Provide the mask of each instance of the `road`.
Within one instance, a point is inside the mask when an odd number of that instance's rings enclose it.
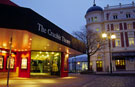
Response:
[[[135,76],[117,76],[101,75],[84,75],[76,74],[72,74],[68,77],[61,78],[57,77],[38,77],[34,78],[36,77],[30,78],[14,78],[10,79],[10,86],[8,87],[135,87]],[[6,79],[0,79],[0,87],[6,87]]]

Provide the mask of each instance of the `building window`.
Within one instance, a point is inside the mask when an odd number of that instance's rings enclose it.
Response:
[[[125,65],[125,60],[115,60],[115,62],[116,66],[123,65]]]
[[[95,22],[97,22],[97,17],[94,18]]]
[[[118,31],[119,29],[119,25],[117,24],[115,25],[114,26],[114,30]]]
[[[127,24],[128,29],[132,29],[132,24]]]
[[[133,37],[129,37],[128,39],[129,41],[129,45],[132,46],[134,45],[134,38]]]
[[[116,47],[120,47],[121,45],[120,37],[119,39],[118,37],[115,41],[115,43]]]
[[[90,18],[88,18],[88,22],[90,22]]]
[[[93,21],[93,17],[91,17],[92,23]]]
[[[113,19],[118,19],[118,17],[116,13],[114,16],[113,14]]]
[[[130,18],[131,17],[130,13],[127,13],[126,16],[126,18]]]

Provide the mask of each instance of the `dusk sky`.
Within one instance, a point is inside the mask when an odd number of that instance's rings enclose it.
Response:
[[[84,17],[87,10],[92,6],[93,6],[93,0],[10,0],[12,1],[20,6],[30,8],[34,10],[36,12],[52,22],[64,30],[71,34],[72,34],[73,31],[77,31],[84,27],[86,23],[85,21],[85,17]],[[131,4],[132,2],[133,1],[135,2],[135,0],[100,0],[96,0],[96,5],[101,6],[103,8],[107,6],[108,3],[110,6],[115,5],[119,5],[119,3],[126,4]]]

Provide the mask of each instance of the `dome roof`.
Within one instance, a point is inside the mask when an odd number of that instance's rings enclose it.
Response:
[[[97,11],[102,11],[104,10],[100,7],[98,5],[97,7],[95,3],[94,5],[87,10],[86,14],[90,12]]]

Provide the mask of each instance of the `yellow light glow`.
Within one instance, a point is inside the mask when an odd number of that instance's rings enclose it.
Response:
[[[32,38],[29,39],[32,40]]]
[[[14,51],[17,51],[17,49],[14,49]]]
[[[48,52],[46,52],[44,53],[48,54]]]
[[[3,46],[6,47],[8,45],[5,43],[3,43]]]
[[[54,54],[54,52],[53,52],[50,54]]]
[[[41,54],[43,52],[40,51],[39,53]]]
[[[3,50],[2,53],[7,53],[7,52]]]
[[[111,39],[115,39],[116,37],[117,36],[113,34],[112,36],[111,34]]]
[[[24,50],[27,51],[27,49]]]
[[[47,46],[50,46],[48,43]]]
[[[78,65],[80,65],[80,62],[77,62]]]
[[[103,38],[106,38],[107,36],[106,32],[105,34],[104,32],[102,35]]]

